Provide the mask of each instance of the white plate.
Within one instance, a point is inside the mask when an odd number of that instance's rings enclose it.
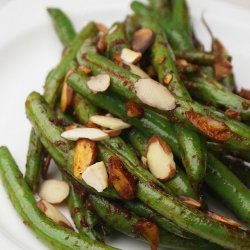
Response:
[[[1,117],[0,128],[0,144],[8,146],[13,154],[19,166],[24,170],[30,125],[25,116],[24,103],[26,96],[33,90],[42,92],[42,87],[45,77],[49,70],[55,66],[60,58],[62,47],[57,38],[50,20],[46,12],[46,7],[52,6],[61,8],[69,14],[78,30],[89,20],[94,20],[110,24],[114,21],[123,19],[129,9],[129,0],[118,1],[114,0],[76,0],[72,1],[62,0],[19,0],[15,0],[5,5],[0,11],[0,28],[1,32],[0,41],[0,110]],[[250,62],[250,30],[249,26],[250,20],[250,10],[216,0],[190,0],[189,2],[197,33],[200,38],[209,46],[209,37],[200,20],[202,11],[206,10],[205,15],[214,32],[226,45],[233,57],[237,80],[240,86],[250,87],[250,72],[249,68]],[[0,249],[16,250],[21,249],[34,249],[38,250],[47,249],[22,222],[17,215],[1,185],[0,186]],[[112,245],[126,250],[131,249],[149,249],[146,245],[123,236],[118,235],[115,240],[110,241]]]

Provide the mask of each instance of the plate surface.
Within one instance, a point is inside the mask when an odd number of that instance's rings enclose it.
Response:
[[[46,11],[46,7],[60,7],[71,17],[78,31],[88,20],[103,22],[109,25],[114,21],[122,20],[129,11],[129,0],[118,1],[114,0],[94,0],[90,1],[84,0],[69,1],[65,0],[39,0],[35,1],[29,0],[16,0],[5,5],[0,11],[0,28],[1,32],[0,43],[0,112],[1,116],[0,129],[0,144],[8,146],[13,154],[19,166],[24,170],[30,125],[25,115],[24,104],[26,96],[33,90],[41,92],[46,75],[59,61],[62,49]],[[205,10],[205,16],[216,36],[222,40],[232,55],[238,85],[250,88],[250,72],[249,68],[250,62],[250,30],[249,26],[250,20],[250,10],[217,0],[188,0],[197,34],[208,48],[210,39],[201,21],[201,13]],[[0,249],[17,250],[23,249],[28,250],[40,250],[47,249],[22,222],[13,208],[1,184],[0,185]],[[134,249],[148,249],[147,245],[117,234],[117,236],[109,242],[114,246],[127,250]]]

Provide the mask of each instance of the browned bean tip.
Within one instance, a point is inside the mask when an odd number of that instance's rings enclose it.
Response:
[[[159,229],[157,225],[150,221],[145,219],[141,219],[141,220],[137,222],[134,226],[135,233],[147,240],[150,244],[151,250],[157,250],[159,245],[160,237]]]

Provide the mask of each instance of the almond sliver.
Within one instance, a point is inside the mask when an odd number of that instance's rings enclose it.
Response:
[[[71,224],[67,219],[57,208],[46,201],[45,200],[41,200],[37,202],[37,206],[41,212],[45,214],[46,216],[52,220],[57,224],[65,227],[70,229],[74,229],[73,228]]]
[[[121,57],[122,61],[126,63],[130,63],[132,64],[136,63],[141,59],[142,55],[140,52],[138,52],[125,48],[124,48],[121,53]]]
[[[39,189],[39,196],[44,200],[52,204],[58,204],[62,202],[62,201],[66,199],[69,193],[69,186],[67,182],[59,180],[51,179],[49,180],[47,180],[42,183]]]
[[[88,167],[82,175],[82,179],[90,186],[99,192],[101,192],[106,188],[108,187],[108,177],[106,168],[104,162],[98,162]]]
[[[136,92],[137,97],[145,104],[152,107],[156,108],[160,110],[168,111],[174,109],[176,106],[175,98],[173,96],[168,90],[167,88],[163,86],[159,83],[151,79],[140,79],[134,84]]]
[[[144,71],[139,67],[133,64],[129,63],[124,63],[130,67],[130,72],[131,72],[136,75],[142,78],[145,78],[146,79],[151,77]]]
[[[90,117],[90,121],[100,126],[111,129],[112,130],[119,130],[123,129],[131,127],[130,126],[130,124],[126,123],[120,119],[113,117],[97,115],[95,115]]]
[[[78,140],[75,147],[74,156],[74,176],[79,179],[84,171],[91,165],[95,162],[97,150],[95,142],[88,139],[82,139]]]
[[[69,130],[63,132],[61,135],[64,139],[75,141],[82,138],[89,139],[95,141],[99,141],[104,140],[109,138],[108,134],[104,132],[100,129],[94,128],[77,128]]]
[[[175,173],[176,166],[174,160],[172,152],[169,146],[157,136],[152,136],[148,143],[146,156],[147,160],[148,167],[151,173],[158,179],[163,180],[167,180],[173,177]]]
[[[100,75],[93,76],[88,80],[86,84],[87,84],[88,88],[92,91],[96,93],[99,92],[103,92],[107,90],[109,88],[110,84],[110,76],[107,74],[98,74]]]

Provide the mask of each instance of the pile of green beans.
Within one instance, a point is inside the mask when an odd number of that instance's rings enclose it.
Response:
[[[231,70],[219,77],[218,66],[225,64],[230,65],[230,59],[221,42],[212,36],[212,51],[205,51],[195,35],[189,15],[188,7],[185,0],[149,0],[147,4],[135,1],[130,4],[134,13],[126,18],[124,22],[116,22],[108,29],[101,25],[93,22],[89,23],[77,34],[69,18],[59,9],[49,8],[48,13],[51,18],[58,36],[64,48],[61,61],[47,76],[43,95],[36,92],[30,93],[25,102],[26,114],[32,125],[28,150],[25,175],[23,176],[8,149],[4,146],[0,147],[0,177],[13,205],[25,223],[33,232],[53,249],[118,249],[104,244],[106,235],[112,229],[126,235],[147,242],[152,250],[157,250],[158,246],[173,249],[187,249],[194,250],[223,249],[250,250],[250,240],[247,228],[250,224],[249,166],[243,160],[250,161],[248,153],[250,149],[250,101],[243,98],[232,91],[235,87],[234,76]],[[136,186],[133,199],[125,200],[111,183],[100,193],[83,180],[74,176],[74,160],[76,143],[62,137],[61,133],[71,125],[76,127],[93,126],[90,120],[90,116],[108,113],[127,122],[131,127],[108,139],[96,142],[97,161],[103,161],[109,170],[109,159],[116,158],[127,173],[133,177]],[[153,32],[152,40],[136,65],[169,90],[176,100],[176,108],[170,111],[164,111],[146,106],[137,96],[134,85],[142,77],[134,73],[129,65],[123,62],[121,56],[123,49],[133,49],[134,33],[140,29],[149,29]],[[54,160],[63,178],[70,186],[69,194],[65,203],[72,218],[77,232],[56,224],[38,209],[34,195],[39,187],[47,158]],[[156,178],[145,165],[149,140],[153,136],[157,136],[172,149],[176,166],[175,175],[165,182]],[[229,223],[229,218],[222,219],[222,216],[212,217],[203,195],[208,190],[235,214],[240,223],[236,226]],[[226,127],[230,137],[222,142],[202,128],[195,125],[192,119],[186,114],[191,111],[199,117],[207,118]],[[107,73],[110,78],[110,88],[103,92],[92,92],[88,86],[88,81],[94,76]],[[59,101],[66,83],[72,94],[71,102],[66,111],[61,112]],[[140,109],[141,114],[133,117],[128,114],[128,102],[132,102]],[[166,85],[165,78],[171,79]],[[201,206],[195,206],[192,202]]]

